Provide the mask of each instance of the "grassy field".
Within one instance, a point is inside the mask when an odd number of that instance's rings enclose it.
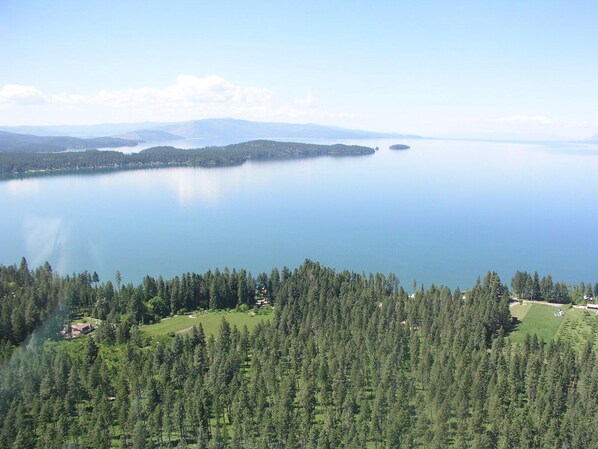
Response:
[[[158,336],[165,335],[172,332],[177,333],[181,333],[191,330],[193,326],[202,324],[204,331],[207,335],[216,335],[223,317],[233,326],[235,325],[241,330],[245,324],[251,332],[258,323],[272,318],[273,314],[260,314],[253,316],[246,312],[232,311],[207,311],[205,312],[197,312],[192,315],[182,315],[164,319],[158,323],[144,326],[142,328],[143,332],[151,336]]]
[[[558,308],[546,305],[538,304],[526,304],[524,305],[516,305],[511,308],[512,315],[517,317],[522,321],[510,335],[511,340],[515,342],[522,342],[527,334],[535,334],[541,339],[547,342],[554,338],[560,327],[567,318],[555,316],[555,312],[557,312]]]
[[[523,321],[524,318],[530,309],[532,305],[532,304],[528,303],[524,304],[519,304],[519,303],[514,305],[510,308],[511,314],[512,316],[516,318],[520,321]]]
[[[595,311],[591,311],[579,309],[571,309],[565,312],[565,321],[558,330],[556,338],[569,341],[573,345],[577,347],[580,351],[588,340],[593,341],[594,346],[598,345],[598,316]]]

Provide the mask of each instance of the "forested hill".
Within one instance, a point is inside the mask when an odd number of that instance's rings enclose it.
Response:
[[[16,351],[0,370],[0,447],[25,449],[73,447],[95,449],[124,448],[291,448],[295,449],[356,448],[588,449],[598,447],[595,425],[598,411],[598,352],[588,343],[580,353],[561,341],[545,343],[532,336],[517,344],[505,337],[510,325],[507,289],[495,273],[489,273],[467,293],[434,286],[410,296],[400,285],[397,277],[338,272],[308,260],[296,270],[276,270],[253,278],[244,270],[188,274],[167,281],[148,277],[138,286],[104,282],[87,273],[64,277],[53,274],[48,265],[30,272],[24,260],[19,267],[2,267],[2,301],[10,301],[15,321],[22,326],[35,318],[36,303],[49,296],[57,299],[60,309],[92,314],[103,320],[94,334],[69,341],[49,341],[49,333],[32,338],[25,349]],[[275,311],[272,321],[258,324],[252,334],[222,321],[216,337],[208,337],[201,326],[183,334],[155,338],[147,336],[138,324],[154,316],[166,316],[195,308],[252,307],[258,293],[269,300]]]
[[[260,140],[218,147],[210,147],[188,150],[184,150],[171,147],[153,147],[137,153],[127,154],[115,151],[102,151],[94,150],[79,152],[57,153],[0,153],[0,176],[18,176],[73,171],[114,170],[172,166],[194,166],[209,167],[239,165],[249,160],[288,159],[321,156],[351,156],[372,154],[376,150],[363,146],[338,144],[326,145]]]
[[[67,150],[82,150],[98,148],[110,148],[128,146],[135,146],[138,142],[135,140],[112,137],[81,138],[64,136],[40,136],[28,134],[22,134],[0,131],[0,153],[37,153],[42,152],[46,153],[59,152]]]

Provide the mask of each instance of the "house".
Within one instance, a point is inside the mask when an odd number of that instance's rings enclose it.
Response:
[[[269,304],[268,300],[266,299],[258,299],[256,302],[256,306],[258,307],[262,307]]]
[[[78,331],[83,334],[87,334],[93,330],[93,326],[91,324],[87,323],[79,323],[72,326],[73,329]]]
[[[88,323],[78,323],[73,325],[64,325],[62,331],[59,333],[65,338],[75,338],[81,335],[87,334],[93,331],[94,327]]]

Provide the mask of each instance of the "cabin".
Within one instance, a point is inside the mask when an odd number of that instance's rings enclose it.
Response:
[[[87,334],[93,331],[94,327],[88,323],[79,323],[72,325],[64,325],[61,334],[64,338],[75,338],[81,335]]]
[[[264,298],[265,299],[259,299],[256,301],[256,305],[257,307],[261,307],[265,306],[269,304],[268,300]]]

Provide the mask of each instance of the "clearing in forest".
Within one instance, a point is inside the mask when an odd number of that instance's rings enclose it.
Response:
[[[531,303],[527,303],[519,304],[521,303],[516,303],[510,306],[510,308],[511,316],[516,318],[520,321],[523,321],[524,318],[530,309],[532,305]]]
[[[565,316],[565,321],[558,330],[556,338],[568,341],[580,351],[584,346],[587,341],[592,341],[594,346],[598,345],[598,314],[594,311],[582,309],[571,309],[566,311]]]
[[[511,314],[516,317],[521,321],[510,335],[511,340],[515,342],[522,342],[527,334],[535,334],[546,342],[552,340],[565,320],[566,316],[557,316],[558,309],[552,306],[534,303],[534,304],[515,305],[511,309]],[[527,310],[523,309],[527,307]]]
[[[225,318],[231,326],[236,326],[241,330],[246,324],[250,333],[259,322],[271,319],[273,313],[252,315],[251,312],[243,312],[233,310],[229,311],[212,311],[196,312],[191,315],[180,315],[163,319],[158,323],[142,326],[143,332],[151,336],[159,336],[171,333],[178,333],[191,330],[193,326],[197,326],[201,323],[206,335],[217,335],[222,318]]]

